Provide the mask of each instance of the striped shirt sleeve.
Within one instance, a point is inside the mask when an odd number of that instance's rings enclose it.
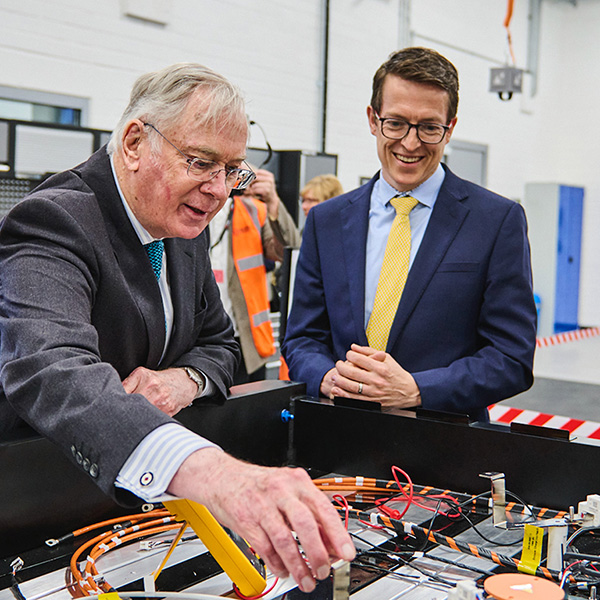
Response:
[[[163,496],[174,475],[180,466],[188,456],[197,450],[210,447],[219,447],[182,426],[176,423],[167,423],[154,430],[143,439],[122,467],[114,484],[129,491],[148,502],[156,501],[158,497]]]

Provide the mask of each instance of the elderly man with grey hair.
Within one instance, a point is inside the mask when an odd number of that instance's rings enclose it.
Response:
[[[266,468],[239,462],[208,441],[183,428],[172,416],[198,398],[225,395],[240,357],[230,322],[223,309],[208,259],[207,226],[234,188],[243,189],[255,176],[245,163],[248,130],[243,99],[238,89],[218,74],[198,64],[180,64],[138,78],[129,103],[108,144],[79,166],[49,178],[9,213],[0,228],[0,370],[0,432],[28,423],[63,449],[107,493],[122,504],[131,501],[131,494],[150,501],[166,493],[204,503],[222,523],[247,539],[276,575],[292,574],[306,592],[329,573],[330,555],[351,559],[355,550],[334,509],[302,470]],[[308,561],[301,556],[292,529],[298,534]]]

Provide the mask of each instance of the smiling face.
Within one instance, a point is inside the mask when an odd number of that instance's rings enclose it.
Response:
[[[116,164],[120,182],[126,199],[136,217],[148,232],[155,238],[174,237],[190,239],[198,236],[223,206],[231,189],[226,185],[224,170],[208,182],[199,182],[188,176],[186,159],[162,138],[151,143],[149,136],[159,136],[151,127],[144,127],[142,120],[134,119],[126,127],[123,137],[123,151]],[[239,126],[225,128],[218,122],[213,126],[200,125],[196,116],[202,110],[203,100],[200,94],[195,94],[189,100],[184,111],[174,124],[165,128],[161,133],[190,158],[197,157],[215,161],[220,169],[225,166],[240,167],[246,155],[247,130],[245,116],[241,113]]]
[[[403,140],[391,140],[382,135],[380,123],[372,106],[367,107],[370,130],[377,140],[377,150],[382,169],[382,176],[389,184],[399,191],[403,192],[412,190],[425,181],[434,173],[443,157],[445,146],[449,141],[456,121],[456,117],[448,123],[448,93],[440,87],[406,80],[394,75],[388,74],[383,82],[381,107],[379,118],[400,118],[413,124],[426,123],[449,124],[449,129],[440,144],[424,144],[418,139],[416,131],[413,127]]]

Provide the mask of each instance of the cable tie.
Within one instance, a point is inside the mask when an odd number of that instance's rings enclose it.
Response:
[[[135,532],[139,530],[140,529],[139,525],[135,525],[132,527],[132,531]]]
[[[371,513],[370,516],[370,523],[373,525],[378,525],[379,523],[379,519],[377,513]]]
[[[92,556],[88,555],[86,561],[86,562],[91,564],[95,564],[95,560]]]
[[[10,568],[12,569],[12,573],[14,576],[16,572],[22,569],[24,565],[24,561],[21,557],[16,557],[10,564]]]
[[[334,479],[334,483],[342,484],[344,482],[344,478],[340,477],[335,477]]]
[[[98,545],[98,548],[103,550],[106,551],[110,550],[110,548],[107,544],[103,543],[102,543]]]
[[[363,487],[364,485],[364,477],[362,476],[357,476],[356,479],[356,485],[360,487]]]
[[[143,540],[141,540],[139,545],[139,549],[142,551],[148,551],[153,549],[154,545],[155,545],[153,541]]]
[[[404,522],[403,525],[405,534],[413,535],[413,530],[412,532],[413,527],[413,524],[409,522]]]

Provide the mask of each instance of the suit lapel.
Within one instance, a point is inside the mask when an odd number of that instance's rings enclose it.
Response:
[[[395,319],[392,325],[388,342],[388,351],[394,346],[405,326],[460,229],[469,211],[465,206],[463,202],[467,195],[459,179],[446,169],[446,176],[435,203],[432,214],[422,241],[408,276]]]
[[[195,257],[192,244],[187,240],[173,238],[165,240],[165,246],[168,262],[168,269],[174,316],[173,326],[169,343],[163,362],[168,363],[181,354],[181,347],[180,342],[184,336],[189,340],[189,333],[193,328],[194,308],[198,302],[195,296],[197,281],[203,279],[203,275],[199,273],[200,269],[204,268]]]
[[[361,345],[368,345],[365,331],[364,320],[365,288],[366,244],[368,230],[370,199],[372,190],[376,177],[366,185],[358,189],[356,194],[350,197],[346,205],[341,210],[340,216],[342,232],[341,236],[346,270],[346,279],[349,288],[348,293],[355,330],[354,339]]]
[[[131,223],[124,208],[113,177],[108,156],[104,148],[93,155],[81,170],[81,176],[94,192],[103,216],[112,251],[130,291],[131,299],[137,306],[146,325],[148,338],[148,353],[147,368],[157,368],[164,348],[165,336],[164,310],[160,293],[152,270],[139,267],[146,264],[147,256]]]

